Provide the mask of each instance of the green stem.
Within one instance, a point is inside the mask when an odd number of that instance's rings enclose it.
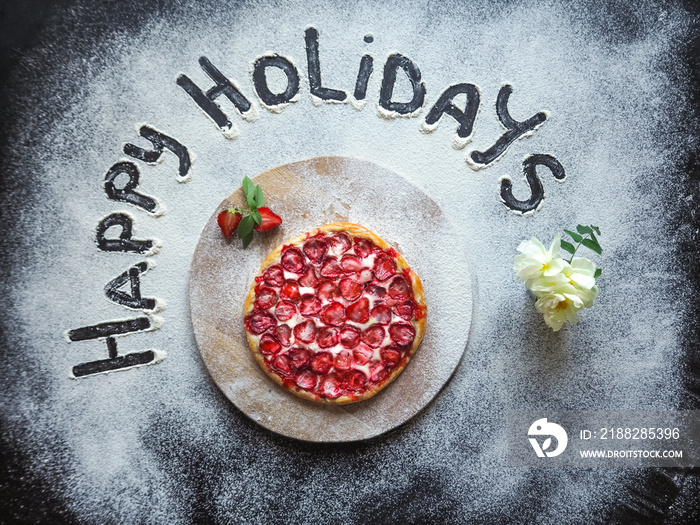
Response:
[[[586,238],[590,237],[590,234],[586,234],[586,236],[582,238],[582,239],[576,246],[573,253],[572,253],[568,263],[571,264],[575,254],[582,243]]]

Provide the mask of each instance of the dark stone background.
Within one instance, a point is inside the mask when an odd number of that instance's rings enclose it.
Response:
[[[62,113],[62,106],[73,94],[66,88],[53,86],[50,95],[42,88],[45,69],[60,67],[61,58],[39,53],[44,66],[28,70],[22,59],[26,54],[46,46],[48,42],[70,54],[90,53],[99,61],[99,50],[110,32],[137,32],[146,21],[186,8],[173,6],[167,1],[124,0],[119,2],[95,2],[35,0],[14,1],[2,0],[0,6],[0,151],[11,149],[13,124],[28,117],[28,111],[39,114],[45,126]],[[17,443],[22,443],[24,428],[8,428],[5,419],[0,434],[0,523],[79,523],[85,518],[71,513],[64,501],[58,473],[53,476],[39,475],[27,467],[28,463]],[[604,521],[610,523],[700,523],[700,474],[697,470],[647,469],[643,483],[630,487],[628,497],[612,506]],[[427,523],[460,522],[462,517],[454,515],[454,502],[444,499],[438,480],[430,481],[431,473],[414,472],[412,486],[405,488],[391,500],[371,509],[357,510],[357,523]],[[696,289],[695,315],[688,316],[686,333],[687,365],[685,409],[700,409],[700,293],[700,259],[697,234],[678,246],[678,260],[688,271],[688,283]],[[188,495],[192,524],[216,521],[209,513],[211,493],[207,489],[207,472],[217,471],[216,459],[194,449],[196,453],[173,462],[195,490]],[[700,215],[695,204],[700,201],[700,152],[690,150],[679,157],[678,162],[687,175],[688,184],[694,186],[694,201],[669,202],[668,206],[679,224],[691,225],[690,231],[700,230]],[[289,441],[274,435],[267,435],[274,446],[299,456],[300,480],[304,475],[304,465],[318,456],[337,457],[349,452],[361,457],[367,443],[320,446]],[[9,172],[0,153],[0,192],[3,204],[32,198],[32,189],[22,178]],[[624,3],[601,2],[601,16],[608,16],[618,36],[634,33],[633,14],[635,8]],[[689,63],[693,73],[692,94],[696,115],[700,119],[700,33],[696,30],[684,53],[675,59]],[[3,255],[20,246],[22,242],[13,235],[16,217],[9,215],[2,205]],[[0,350],[4,363],[22,351],[6,341],[13,328],[4,322]],[[514,516],[538,504],[534,495],[546,485],[534,480],[532,495],[523,497],[520,508],[509,509],[504,513]],[[682,5],[697,18],[700,14],[700,2],[685,0]],[[260,508],[260,518],[270,522],[280,521],[273,510]],[[4,292],[8,286],[12,268],[3,271],[0,283]],[[23,67],[23,83],[17,83],[12,73]],[[11,400],[1,398],[3,416],[9,411]],[[244,424],[261,431],[256,425],[245,418],[238,418]],[[352,457],[344,462],[350,473],[354,470]],[[158,433],[151,433],[151,439],[158,441]],[[163,425],[173,424],[164,416]],[[27,100],[32,101],[31,111],[27,109]]]

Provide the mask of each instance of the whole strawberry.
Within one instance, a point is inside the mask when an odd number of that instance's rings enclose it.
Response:
[[[223,210],[217,217],[218,224],[224,236],[228,239],[236,230],[245,248],[249,245],[252,240],[255,231],[266,232],[273,229],[282,223],[282,219],[268,208],[264,206],[265,198],[260,185],[254,185],[250,178],[246,176],[243,180],[242,185],[248,208],[234,208]]]

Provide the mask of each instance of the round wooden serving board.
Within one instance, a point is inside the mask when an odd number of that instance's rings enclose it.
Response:
[[[415,186],[389,170],[366,161],[341,157],[322,157],[273,168],[252,179],[263,188],[267,203],[284,221],[280,227],[265,234],[258,234],[245,251],[237,238],[225,239],[217,226],[217,213],[224,208],[245,205],[242,189],[237,190],[216,208],[203,230],[191,264],[189,290],[191,318],[200,353],[215,382],[233,404],[255,421],[274,432],[297,439],[316,442],[341,442],[368,439],[401,425],[427,405],[447,382],[458,365],[466,347],[471,320],[472,306],[471,280],[458,236],[437,204]],[[332,406],[304,400],[288,392],[268,378],[255,362],[246,340],[243,322],[243,307],[246,296],[263,260],[279,244],[322,225],[339,221],[356,223],[367,227],[396,248],[423,281],[428,309],[426,334],[414,357],[400,376],[380,393],[366,401],[340,406]]]

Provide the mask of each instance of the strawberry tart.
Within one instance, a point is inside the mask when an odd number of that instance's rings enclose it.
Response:
[[[265,259],[247,297],[244,308],[245,328],[252,353],[264,372],[280,385],[298,396],[320,403],[345,404],[368,399],[385,387],[401,373],[417,349],[425,332],[427,311],[422,283],[400,254],[371,231],[359,225],[347,223],[333,223],[299,236],[277,248]]]

